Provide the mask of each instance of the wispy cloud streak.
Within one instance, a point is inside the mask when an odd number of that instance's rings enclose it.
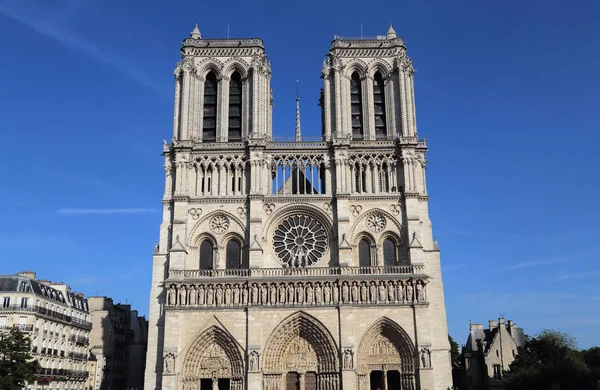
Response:
[[[560,281],[574,279],[584,278],[589,277],[596,276],[600,275],[600,270],[591,270],[593,271],[579,273],[567,274],[562,275],[555,278],[551,279],[553,281]]]
[[[25,0],[19,0],[15,1],[10,1],[0,4],[0,13],[19,22],[40,34],[56,41],[70,49],[84,54],[91,58],[103,63],[115,70],[131,78],[140,84],[161,94],[168,97],[168,89],[158,84],[151,79],[143,76],[139,70],[135,66],[125,59],[100,47],[92,42],[77,35],[63,29],[59,25],[49,21],[33,17],[32,14],[44,14],[44,11],[39,8],[35,3]]]
[[[517,263],[515,264],[496,268],[489,270],[494,272],[499,271],[511,270],[524,268],[528,268],[542,266],[551,264],[555,264],[567,262],[573,260],[570,258],[564,258],[560,259],[548,260],[533,261]]]
[[[103,215],[126,214],[139,214],[154,213],[159,211],[157,209],[149,208],[115,208],[111,209],[89,208],[83,208],[79,209],[75,208],[64,208],[62,209],[58,209],[56,213],[63,215]]]

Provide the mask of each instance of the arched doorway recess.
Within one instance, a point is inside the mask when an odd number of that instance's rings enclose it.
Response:
[[[269,390],[296,390],[301,388],[305,390],[339,390],[339,368],[338,351],[334,339],[324,325],[315,318],[303,312],[297,312],[284,320],[277,326],[267,341],[263,356],[263,388]]]
[[[357,369],[359,390],[383,389],[392,390],[411,390],[415,388],[415,347],[409,336],[403,328],[395,322],[383,316],[372,325],[362,338],[358,351],[357,360]]]
[[[230,390],[243,390],[244,369],[243,354],[235,339],[225,330],[213,325],[198,336],[187,352],[182,368],[182,381],[184,390],[203,390],[207,389]]]

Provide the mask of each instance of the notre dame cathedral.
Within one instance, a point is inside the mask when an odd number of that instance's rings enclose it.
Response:
[[[271,69],[261,39],[205,39],[196,27],[182,45],[182,59],[175,68],[175,96],[172,143],[164,143],[165,186],[160,240],[154,249],[145,389],[194,390],[292,390],[395,390],[446,390],[452,386],[447,324],[438,245],[432,238],[425,173],[427,145],[417,134],[414,92],[414,70],[404,42],[390,25],[386,35],[369,38],[334,37],[321,71],[322,136],[317,142],[302,140],[297,116],[296,137],[286,143],[272,137]]]

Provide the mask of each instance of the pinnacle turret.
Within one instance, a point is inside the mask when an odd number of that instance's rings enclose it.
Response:
[[[199,24],[196,24],[194,29],[193,30],[190,34],[190,37],[194,39],[202,39],[202,36],[199,30],[198,25]]]
[[[397,35],[394,29],[393,28],[392,23],[390,23],[389,26],[388,30],[386,34],[386,38],[389,40],[390,39],[396,39],[397,37]]]

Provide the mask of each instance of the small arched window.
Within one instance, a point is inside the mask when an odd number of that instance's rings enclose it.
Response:
[[[211,71],[206,77],[204,85],[204,96],[203,119],[203,142],[215,142],[216,140],[217,103],[217,82],[216,75]]]
[[[380,191],[383,192],[388,192],[389,190],[389,182],[388,169],[388,165],[386,164],[382,164],[379,171],[379,179]]]
[[[352,139],[364,139],[363,122],[362,92],[361,80],[357,72],[354,72],[351,77],[350,86],[351,103],[352,135]]]
[[[242,84],[241,77],[238,72],[234,72],[231,77],[229,87],[229,110],[228,133],[228,141],[242,141]]]
[[[383,78],[380,72],[376,72],[374,76],[373,87],[374,106],[375,122],[375,131],[376,139],[386,139],[386,127],[385,106],[384,83]]]
[[[361,239],[358,246],[359,262],[359,266],[362,267],[370,267],[371,265],[371,251],[370,244],[367,239]]]
[[[398,264],[398,254],[396,242],[390,238],[386,238],[383,244],[383,248],[384,266],[394,266]]]
[[[204,240],[201,244],[200,249],[200,270],[209,270],[213,269],[214,252],[213,248],[213,244],[208,240]]]
[[[237,240],[233,239],[227,243],[226,250],[226,269],[237,269],[242,268],[242,256],[241,245]]]

